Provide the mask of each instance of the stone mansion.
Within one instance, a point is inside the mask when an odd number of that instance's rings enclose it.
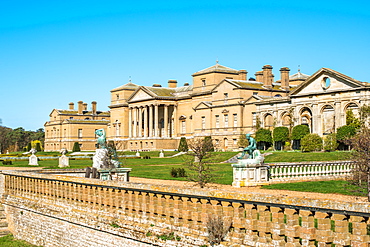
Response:
[[[216,65],[194,73],[192,86],[188,84],[178,85],[177,80],[169,80],[167,87],[157,84],[150,86],[140,86],[130,82],[111,91],[110,118],[108,113],[103,113],[108,139],[119,143],[119,149],[126,150],[142,150],[177,149],[180,138],[185,137],[189,139],[196,137],[212,136],[218,149],[227,150],[238,148],[237,142],[241,133],[255,133],[257,125],[271,129],[275,126],[285,126],[303,124],[308,125],[311,131],[322,136],[335,131],[339,127],[345,124],[346,111],[351,108],[356,115],[360,106],[370,103],[369,91],[370,83],[361,82],[331,69],[322,68],[310,76],[304,74],[300,72],[290,75],[290,69],[286,67],[279,69],[281,80],[275,81],[272,66],[266,65],[251,78],[247,79],[247,71],[229,68],[216,63]],[[47,144],[51,145],[47,133],[45,148]],[[95,120],[103,121],[103,116]],[[58,133],[63,139],[63,131]],[[49,125],[45,124],[46,133]],[[85,148],[82,149],[91,150],[90,146]],[[74,132],[78,136],[77,128]]]

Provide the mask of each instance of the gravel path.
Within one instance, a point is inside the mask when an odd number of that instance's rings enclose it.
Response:
[[[248,193],[248,192],[265,194],[281,196],[285,196],[305,198],[316,199],[328,199],[332,198],[333,200],[347,202],[367,202],[367,197],[350,196],[338,194],[328,194],[308,192],[304,192],[281,190],[274,190],[262,189],[258,186],[254,187],[246,187],[236,188],[229,185],[210,184],[208,187],[221,190],[228,191],[244,193]],[[148,179],[144,178],[130,177],[130,182],[139,183],[144,183],[166,185],[184,187],[184,188],[189,187],[194,187],[194,183],[191,182],[172,180]]]

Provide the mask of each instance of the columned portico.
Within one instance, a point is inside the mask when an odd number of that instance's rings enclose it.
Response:
[[[134,106],[129,108],[129,112],[128,117],[129,120],[128,133],[129,138],[164,138],[175,137],[177,132],[176,128],[177,124],[177,106],[170,104],[148,104],[150,105],[138,106]]]

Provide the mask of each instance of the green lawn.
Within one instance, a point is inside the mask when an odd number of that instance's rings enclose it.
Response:
[[[262,188],[266,189],[283,190],[298,191],[307,192],[330,193],[348,195],[361,196],[365,196],[363,193],[366,191],[359,192],[358,187],[351,185],[346,181],[340,180],[332,180],[330,181],[323,181],[301,182],[290,183],[278,184],[274,184],[262,186]]]
[[[181,180],[185,182],[186,178],[173,178],[171,175],[171,168],[185,168],[186,172],[189,172],[184,164],[189,157],[188,155],[184,155],[175,157],[169,157],[177,152],[164,152],[166,158],[159,158],[159,150],[152,152],[141,152],[141,157],[148,156],[153,157],[150,159],[126,158],[120,159],[122,166],[132,168],[131,176],[136,177],[171,180]],[[269,189],[279,189],[316,192],[323,193],[334,193],[356,195],[360,195],[352,191],[356,190],[347,186],[345,181],[324,181],[320,182],[310,182],[298,183],[276,184],[263,187]],[[351,152],[335,152],[304,153],[300,152],[274,152],[266,157],[265,161],[268,163],[283,162],[318,161],[347,160],[351,158]],[[226,163],[219,163],[237,154],[237,152],[216,152],[212,154],[211,160],[214,162],[210,165],[214,172],[216,178],[215,182],[221,184],[231,184],[233,179],[232,176],[232,168],[230,164]],[[70,168],[82,168],[91,167],[93,162],[91,157],[84,160],[70,160]],[[42,156],[39,165],[48,169],[58,169],[58,160],[42,160]],[[28,167],[28,161],[13,161],[12,167]],[[125,155],[132,155],[136,152],[124,152]]]
[[[305,153],[297,151],[295,152],[273,152],[272,154],[268,155],[264,158],[266,163],[285,162],[292,162],[313,161],[323,161],[346,160],[350,160],[351,158],[351,152],[346,151],[324,152],[309,152]]]
[[[0,246],[3,247],[38,247],[35,245],[33,245],[26,242],[22,240],[18,240],[14,239],[14,238],[11,234],[3,237],[0,237]]]

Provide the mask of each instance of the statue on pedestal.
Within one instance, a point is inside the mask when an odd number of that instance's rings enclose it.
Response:
[[[93,168],[102,169],[100,168],[110,169],[115,168],[119,168],[120,164],[117,158],[115,157],[117,156],[115,150],[111,147],[108,146],[106,142],[106,134],[104,129],[99,129],[95,131],[95,132],[98,137],[96,147],[97,145],[97,148],[95,154],[93,158]]]
[[[268,177],[268,166],[263,164],[264,158],[260,153],[260,152],[257,148],[257,144],[255,139],[250,134],[246,134],[246,137],[249,143],[249,145],[243,149],[243,151],[240,157],[238,157],[238,164],[232,164],[233,170],[233,186],[235,187],[250,186],[254,186],[268,182],[269,178]],[[245,157],[247,153],[249,157]]]

